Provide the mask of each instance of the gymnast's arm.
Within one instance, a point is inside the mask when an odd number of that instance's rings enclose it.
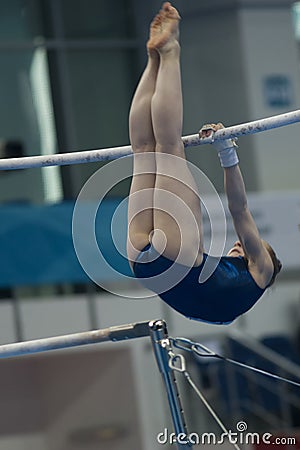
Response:
[[[264,257],[268,255],[264,247],[254,220],[250,211],[248,205],[244,182],[239,165],[238,163],[230,167],[224,167],[224,185],[228,203],[228,207],[233,220],[235,229],[244,251],[248,259],[254,263],[260,264],[264,262]]]
[[[263,288],[267,285],[270,280],[274,269],[271,258],[259,234],[256,224],[248,207],[245,187],[241,171],[238,164],[228,167],[224,167],[224,179],[225,191],[228,203],[228,207],[232,217],[235,229],[247,259],[248,259],[248,268],[257,283]]]
[[[256,225],[248,206],[247,197],[243,177],[239,165],[235,142],[228,138],[227,140],[214,142],[214,146],[218,152],[221,164],[224,170],[224,179],[225,191],[228,203],[228,207],[232,217],[234,226],[248,262],[248,266],[251,273],[257,275],[255,278],[261,280],[263,285],[265,280],[271,276],[273,269],[273,264],[269,254],[263,243]],[[210,136],[211,132],[223,128],[223,123],[205,125],[199,132],[200,137],[206,137]]]

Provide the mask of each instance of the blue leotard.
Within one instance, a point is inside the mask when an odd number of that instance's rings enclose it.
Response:
[[[243,257],[234,257],[222,256],[213,274],[203,283],[199,283],[199,276],[207,258],[215,258],[204,254],[203,261],[200,266],[185,270],[187,274],[176,284],[176,267],[180,275],[183,266],[157,253],[153,246],[149,244],[142,251],[133,265],[133,270],[136,277],[141,279],[143,285],[159,295],[159,297],[178,312],[189,318],[217,324],[228,324],[253,307],[265,291],[257,285],[247,267],[247,263]],[[160,292],[164,283],[154,281],[157,274],[163,277],[163,273],[166,273],[165,283],[172,285],[164,292]],[[175,266],[175,271],[170,275],[167,270]],[[175,278],[173,284],[170,276]]]

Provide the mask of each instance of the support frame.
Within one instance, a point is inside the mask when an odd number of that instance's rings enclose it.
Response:
[[[30,354],[45,353],[43,352],[82,346],[110,341],[116,342],[145,337],[150,337],[152,342],[153,349],[159,370],[161,372],[167,396],[176,436],[181,434],[188,435],[183,411],[173,369],[168,365],[168,351],[162,344],[168,337],[167,326],[163,320],[152,320],[152,321],[132,323],[96,330],[33,340],[8,344],[0,345],[0,359],[25,356]],[[186,445],[177,443],[177,450],[183,450],[187,448],[191,448],[189,444]]]

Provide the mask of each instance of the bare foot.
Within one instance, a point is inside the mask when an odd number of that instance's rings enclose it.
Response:
[[[162,31],[162,25],[161,10],[160,13],[156,15],[150,26],[150,34],[149,39],[147,43],[147,47],[149,55],[152,56],[158,55],[156,49],[155,45],[153,45],[157,40]]]
[[[178,12],[169,2],[165,2],[162,8],[151,24],[150,29],[150,38],[147,44],[148,51],[151,52],[155,50],[161,51],[163,50],[167,50],[168,44],[171,44],[178,40],[179,32],[179,25],[180,16]]]

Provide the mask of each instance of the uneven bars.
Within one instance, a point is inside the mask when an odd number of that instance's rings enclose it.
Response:
[[[12,170],[52,166],[57,166],[78,164],[112,160],[131,154],[132,152],[131,146],[123,146],[118,147],[83,151],[50,155],[31,156],[27,157],[4,159],[0,160],[0,170]],[[214,140],[221,140],[244,135],[252,134],[277,128],[292,124],[300,121],[300,109],[282,114],[262,119],[225,128],[216,132],[214,136]],[[211,143],[211,138],[200,139],[198,134],[188,136],[184,136],[182,139],[185,147],[191,147]]]
[[[80,346],[109,341],[119,341],[143,337],[150,336],[149,322],[141,322],[139,323],[128,324],[117,326],[113,326],[105,329],[95,330],[84,332],[40,339],[8,344],[0,345],[0,359],[43,352],[53,350]]]
[[[158,367],[163,376],[168,397],[170,409],[175,429],[178,434],[183,433],[187,434],[187,430],[174,374],[173,369],[168,366],[168,352],[166,348],[161,346],[161,341],[168,338],[166,323],[162,320],[154,320],[150,321],[134,323],[114,326],[104,329],[95,330],[84,332],[15,343],[0,345],[0,359],[39,353],[54,350],[104,342],[109,341],[121,341],[150,336]],[[177,443],[177,450],[186,449],[181,444]],[[189,449],[192,446],[188,445]]]

